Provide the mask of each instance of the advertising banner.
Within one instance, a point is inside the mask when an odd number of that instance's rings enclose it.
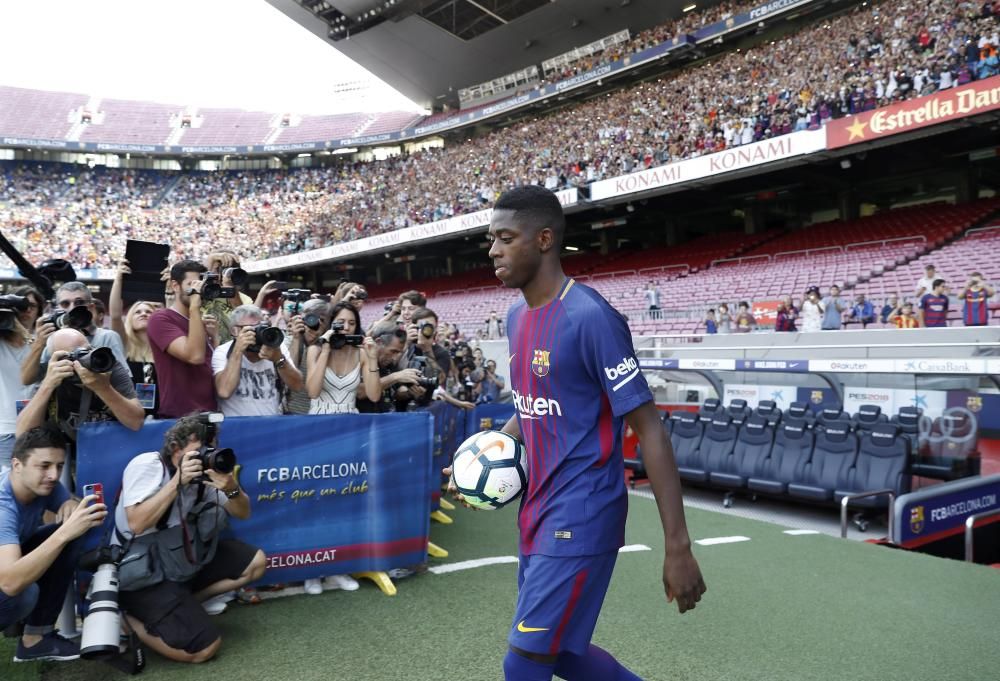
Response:
[[[233,448],[239,461],[236,477],[250,499],[252,513],[248,521],[233,520],[229,526],[237,538],[265,550],[268,570],[262,583],[290,582],[323,576],[406,566],[425,561],[429,527],[433,424],[431,413],[368,415],[250,417],[227,419],[220,427],[219,446]],[[116,423],[85,424],[79,431],[77,478],[79,485],[102,481],[109,502],[115,498],[126,464],[139,453],[159,450],[171,421],[151,421],[136,433]]]
[[[874,405],[880,407],[882,413],[891,416],[896,413],[895,404],[895,390],[878,388],[844,386],[844,411],[854,414],[858,412],[861,405]]]
[[[894,516],[895,530],[894,536],[897,543],[911,547],[963,532],[965,521],[969,516],[1000,508],[1000,474],[987,477],[968,478],[926,488],[900,497],[896,500]]]
[[[942,123],[989,112],[1000,108],[1000,75],[953,88],[930,95],[831,121],[827,124],[828,138],[828,150],[876,140]]]
[[[742,399],[746,401],[748,406],[752,409],[756,409],[759,398],[759,386],[746,384],[725,384],[724,389],[723,404],[728,405],[735,399]]]
[[[681,184],[760,166],[777,161],[815,152],[824,149],[826,145],[826,131],[822,129],[813,131],[801,131],[719,152],[643,170],[626,175],[595,182],[590,185],[590,198],[594,201]]]

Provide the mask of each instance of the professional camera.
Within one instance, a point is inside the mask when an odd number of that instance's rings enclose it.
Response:
[[[277,348],[281,346],[284,340],[284,334],[281,330],[263,322],[258,324],[254,327],[255,337],[254,344],[247,348],[248,352],[259,353],[262,346]]]
[[[206,436],[203,443],[214,446],[217,442],[219,424],[224,421],[224,414],[217,412],[203,412],[197,415],[198,420],[206,427]]]
[[[428,320],[423,320],[418,323],[418,330],[425,338],[430,339],[434,337],[436,330],[435,324]]]
[[[112,370],[116,361],[112,349],[106,347],[92,348],[79,348],[69,352],[65,358],[71,361],[79,361],[84,368],[96,373],[107,373]]]
[[[88,597],[90,603],[83,625],[80,647],[81,658],[93,660],[103,660],[118,669],[132,675],[140,673],[145,668],[145,653],[134,634],[130,635],[127,655],[120,654],[121,628],[121,615],[119,607],[119,597],[118,566],[122,557],[121,547],[103,544],[82,556],[78,564],[82,570],[94,573]]]
[[[117,556],[111,555],[111,551],[107,551],[101,563],[97,566],[91,583],[90,604],[83,626],[80,648],[80,656],[86,659],[99,659],[118,656],[121,628],[121,619],[118,600],[118,575]],[[84,569],[94,569],[85,565]],[[106,551],[110,547],[101,547]]]
[[[333,334],[326,340],[321,340],[321,342],[329,342],[332,348],[337,349],[343,348],[345,345],[360,346],[364,343],[365,335],[349,334],[345,334],[344,331],[345,326],[343,320],[337,320],[332,323],[331,328]]]
[[[28,308],[28,298],[21,296],[9,294],[7,295],[0,295],[0,331],[12,331],[15,327],[14,323],[16,318],[15,315],[17,311],[26,311]]]
[[[425,390],[429,392],[436,390],[439,385],[439,380],[436,375],[432,376],[428,376],[429,371],[430,373],[434,369],[429,369],[426,356],[416,355],[411,358],[407,368],[418,370],[421,375],[418,379],[418,385]]]
[[[212,272],[204,272],[199,276],[204,282],[201,291],[201,296],[204,301],[209,301],[217,299],[229,299],[235,297],[236,293],[236,286],[222,286],[220,282],[221,278],[219,274]]]
[[[54,312],[40,320],[44,323],[49,323],[53,325],[58,329],[67,328],[71,328],[82,331],[87,329],[93,324],[93,316],[89,309],[85,306],[77,306],[67,311],[61,310]]]
[[[203,469],[207,470],[210,469],[222,474],[228,474],[233,472],[237,462],[236,456],[233,450],[229,448],[218,448],[211,446],[204,445],[199,448],[197,455],[194,458],[201,461]],[[204,482],[208,480],[207,476],[203,476],[196,481],[199,482]]]
[[[280,294],[284,300],[301,304],[309,300],[312,294],[311,290],[305,289],[288,289]]]

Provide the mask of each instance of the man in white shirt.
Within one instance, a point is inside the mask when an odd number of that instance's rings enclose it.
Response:
[[[275,346],[263,343],[258,344],[257,332],[263,318],[262,310],[252,305],[242,305],[233,310],[230,319],[233,339],[213,350],[212,367],[220,409],[225,416],[272,416],[282,414],[282,395],[285,386],[293,390],[302,390],[304,385],[302,376],[280,338]],[[270,329],[276,339],[282,333],[277,329]]]
[[[199,415],[179,418],[166,434],[162,451],[141,453],[130,461],[123,474],[121,494],[115,509],[115,531],[112,543],[129,547],[122,562],[126,563],[133,548],[149,541],[140,539],[180,525],[182,514],[187,518],[198,503],[207,502],[221,508],[221,515],[246,520],[251,514],[250,500],[230,472],[224,473],[204,467],[200,451],[203,445],[215,446],[210,428]],[[136,634],[148,647],[167,658],[179,662],[204,662],[213,657],[221,645],[221,637],[206,611],[209,601],[261,578],[266,570],[266,557],[260,549],[234,539],[219,539],[214,556],[195,556],[199,566],[193,577],[182,582],[166,578],[145,588],[127,581],[126,571],[120,573],[120,601]],[[206,540],[200,521],[188,524],[189,531]],[[216,521],[215,532],[221,532],[224,528],[221,518]]]
[[[915,295],[917,300],[921,299],[923,295],[933,292],[933,280],[940,278],[945,278],[936,273],[935,265],[929,263],[925,268],[925,276],[917,282]]]

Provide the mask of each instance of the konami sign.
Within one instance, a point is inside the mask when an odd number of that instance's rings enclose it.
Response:
[[[772,162],[822,150],[826,145],[826,130],[803,131],[699,157],[648,169],[622,176],[596,182],[591,185],[591,200],[595,201],[708,178],[767,164]]]
[[[953,88],[931,95],[832,121],[828,125],[828,148],[832,149],[865,142],[942,123],[988,112],[1000,108],[1000,75],[960,87]]]

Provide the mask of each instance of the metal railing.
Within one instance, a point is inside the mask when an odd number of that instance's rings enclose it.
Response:
[[[1000,509],[993,509],[993,510],[969,516],[965,522],[965,536],[964,540],[965,554],[965,562],[974,562],[974,547],[973,540],[975,525],[980,521],[1000,515]]]
[[[683,271],[680,275],[685,275],[691,271],[690,265],[686,263],[682,264],[666,265],[642,268],[638,270],[638,274],[641,275],[647,273],[665,272],[674,269],[682,269]]]
[[[894,490],[888,489],[871,491],[848,495],[844,496],[841,500],[841,538],[847,538],[847,519],[848,507],[851,502],[861,499],[885,495],[889,497],[888,516],[891,519],[893,515],[896,496]],[[890,519],[888,526],[888,543],[894,544],[893,528],[893,524]]]
[[[926,236],[920,235],[914,235],[910,236],[898,237],[889,239],[850,243],[844,246],[844,251],[849,252],[852,247],[870,246],[879,245],[885,245],[896,242],[903,242],[918,241],[926,244],[927,241]]]
[[[759,255],[745,256],[733,258],[718,259],[711,261],[710,266],[713,267],[720,264],[729,263],[734,263],[738,264],[747,261],[764,259],[768,262],[772,262],[773,258],[770,254],[763,254]]]
[[[774,259],[776,260],[781,256],[785,256],[798,255],[802,254],[807,255],[814,253],[818,253],[826,251],[833,251],[843,253],[844,251],[843,246],[828,246],[818,248],[794,250],[792,251],[785,251],[774,254]]]
[[[975,233],[979,233],[989,231],[1000,229],[1000,224],[997,225],[975,228],[967,230],[964,234],[965,237],[967,237],[971,234]]]

